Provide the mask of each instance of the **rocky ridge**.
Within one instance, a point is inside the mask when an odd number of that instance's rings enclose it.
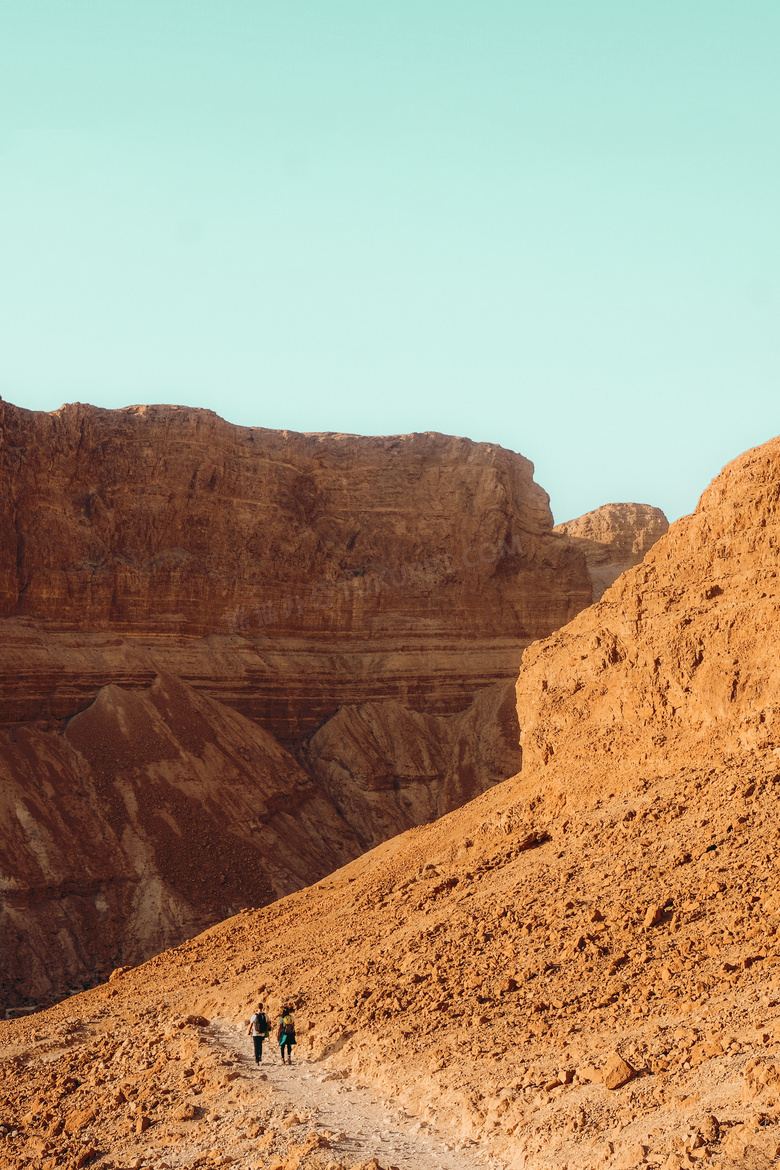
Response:
[[[647,555],[641,565],[622,576],[596,605],[560,632],[526,650],[517,689],[518,709],[522,714],[524,757],[536,771],[558,754],[556,775],[564,776],[564,765],[583,777],[603,772],[605,758],[643,767],[648,760],[691,750],[700,759],[710,754],[717,763],[721,753],[754,749],[771,752],[778,733],[777,696],[780,670],[773,647],[773,630],[777,622],[778,512],[780,497],[780,443],[776,440],[738,457],[704,492],[695,513],[678,521]]]
[[[0,734],[0,819],[3,825],[4,877],[0,925],[5,942],[0,959],[0,985],[7,1003],[46,1002],[105,978],[116,965],[136,964],[250,905],[262,905],[310,883],[398,831],[449,811],[510,773],[519,753],[511,687],[488,688],[459,716],[420,715],[391,702],[345,710],[318,733],[349,723],[362,734],[313,747],[311,770],[306,770],[256,723],[170,676],[158,676],[149,689],[103,686],[93,704],[58,728],[28,724]],[[478,734],[485,722],[492,731],[482,739]]]
[[[730,464],[704,495],[695,515],[675,524],[639,567],[629,570],[592,609],[526,654],[518,685],[524,728],[524,771],[435,823],[386,842],[315,885],[258,911],[248,911],[40,1017],[4,1025],[4,1114],[14,1127],[3,1148],[11,1166],[74,1166],[88,1144],[93,1164],[208,1164],[207,1134],[174,1121],[174,1110],[216,1096],[200,1078],[189,1086],[174,1049],[188,1011],[219,1026],[241,1026],[258,994],[276,1009],[289,999],[297,1006],[300,1053],[314,1066],[369,1083],[395,1104],[461,1141],[478,1140],[515,1170],[709,1166],[763,1170],[780,1158],[780,816],[780,731],[775,714],[778,690],[771,648],[777,632],[780,440]],[[256,1123],[275,1132],[267,1147],[241,1145],[252,1106],[222,1092],[219,1157],[258,1167],[321,1166],[328,1153],[293,1145],[259,1115]],[[139,1029],[136,1045],[122,1047],[115,1033],[131,1015]],[[133,1084],[147,1124],[116,1093]],[[92,1032],[67,1053],[65,1028]],[[63,1079],[52,1098],[51,1054]],[[351,1162],[341,1154],[324,1163],[333,1169]]]

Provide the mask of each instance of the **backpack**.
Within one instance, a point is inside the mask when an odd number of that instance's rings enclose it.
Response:
[[[282,1019],[282,1023],[283,1031],[289,1040],[294,1042],[295,1036],[295,1032],[294,1023],[291,1015],[287,1014]]]
[[[265,1012],[255,1012],[253,1022],[258,1034],[262,1036],[267,1036],[269,1031],[269,1027],[267,1018]]]

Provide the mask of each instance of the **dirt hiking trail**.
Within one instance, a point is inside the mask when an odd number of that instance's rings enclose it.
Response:
[[[430,1124],[407,1112],[398,1102],[388,1098],[319,1062],[294,1057],[292,1065],[281,1065],[278,1046],[272,1036],[264,1045],[262,1063],[256,1067],[252,1054],[251,1040],[240,1027],[216,1019],[211,1022],[209,1042],[217,1053],[239,1062],[243,1075],[273,1088],[278,1098],[276,1114],[285,1113],[281,1124],[298,1140],[312,1132],[320,1134],[331,1144],[333,1161],[352,1166],[376,1159],[382,1168],[394,1166],[401,1170],[502,1170],[504,1164],[488,1155],[478,1142],[454,1140]]]

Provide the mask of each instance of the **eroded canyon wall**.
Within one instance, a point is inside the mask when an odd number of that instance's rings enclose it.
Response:
[[[426,824],[456,808],[519,770],[521,761],[513,684],[499,684],[479,691],[468,709],[453,716],[436,716],[413,711],[392,701],[343,708],[311,738],[302,757],[323,790],[343,812],[365,849],[415,825]]]
[[[269,733],[236,712],[168,676],[159,678],[144,692],[107,684],[88,708],[68,721],[63,729],[30,724],[0,732],[0,935],[0,990],[11,1003],[30,997],[45,1000],[106,975],[117,965],[136,963],[248,905],[260,905],[305,885],[361,852],[361,845],[329,799]]]
[[[9,996],[48,995],[153,953],[243,905],[258,905],[300,887],[389,836],[448,812],[520,769],[519,731],[510,696],[523,648],[567,621],[591,601],[591,583],[584,553],[566,536],[553,532],[549,504],[528,460],[500,447],[434,434],[371,438],[332,434],[308,435],[232,426],[210,412],[174,407],[134,407],[111,412],[77,404],[43,415],[0,403],[0,768],[5,814],[0,842],[3,926],[14,941],[0,975]]]
[[[391,698],[418,710],[449,714],[467,707],[476,689],[514,677],[523,646],[561,626],[591,600],[584,558],[554,532],[546,493],[534,482],[529,461],[501,447],[433,434],[372,438],[330,434],[307,435],[233,426],[209,412],[172,407],[140,407],[109,411],[74,404],[47,415],[1,405],[2,432],[0,594],[5,662],[1,717],[5,721],[68,716],[91,701],[100,685],[114,681],[146,686],[159,671],[174,674],[257,720],[285,743],[298,742],[343,705]]]
[[[141,407],[109,412],[77,404],[43,415],[0,404],[0,717],[2,736],[2,924],[13,944],[4,954],[2,983],[10,997],[50,995],[160,950],[243,905],[263,903],[309,882],[387,836],[428,820],[481,792],[519,767],[518,728],[507,695],[524,645],[567,620],[590,599],[583,556],[553,532],[548,502],[527,460],[499,447],[433,434],[374,439],[342,435],[304,435],[232,426],[209,412],[172,407]]]

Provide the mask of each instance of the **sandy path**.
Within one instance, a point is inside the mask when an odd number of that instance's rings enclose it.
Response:
[[[323,1063],[294,1058],[293,1066],[281,1065],[276,1043],[272,1041],[264,1046],[263,1061],[259,1067],[254,1064],[250,1039],[237,1027],[214,1020],[212,1026],[213,1043],[241,1062],[248,1077],[264,1075],[283,1100],[308,1119],[305,1128],[324,1133],[331,1142],[334,1158],[348,1165],[376,1158],[382,1167],[396,1166],[401,1170],[502,1170],[503,1164],[492,1158],[476,1142],[459,1143],[407,1112],[398,1102],[381,1097],[373,1090],[327,1068]]]

